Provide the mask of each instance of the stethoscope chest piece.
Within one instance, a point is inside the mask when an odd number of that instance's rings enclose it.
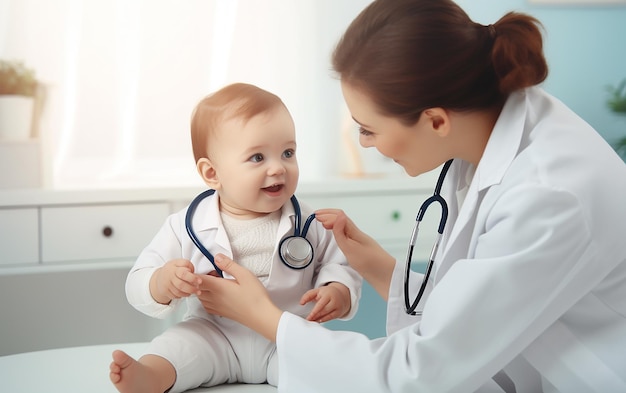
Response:
[[[307,239],[301,236],[291,236],[283,239],[280,244],[279,247],[280,256],[283,262],[289,267],[295,269],[302,269],[307,267],[313,260],[313,247]]]

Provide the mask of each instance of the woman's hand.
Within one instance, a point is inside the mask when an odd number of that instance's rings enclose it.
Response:
[[[341,209],[320,209],[315,212],[316,219],[327,229],[332,230],[335,239],[339,247],[346,257],[349,263],[378,293],[383,299],[387,300],[391,278],[395,264],[395,258],[388,253],[373,239],[358,228],[347,216]]]
[[[238,322],[256,331],[272,341],[276,341],[276,334],[282,311],[273,304],[265,288],[254,274],[222,254],[217,254],[214,259],[220,269],[234,277],[234,279],[226,279],[208,275],[196,275],[201,279],[199,299],[204,308],[208,313],[222,316]]]

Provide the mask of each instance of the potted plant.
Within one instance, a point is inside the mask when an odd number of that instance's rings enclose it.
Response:
[[[610,110],[616,113],[621,114],[626,114],[626,79],[623,79],[616,87],[610,86],[608,88],[610,95],[609,99],[607,100],[607,104]],[[622,156],[626,156],[626,135],[616,141],[613,145],[614,149]]]
[[[33,70],[27,67],[20,61],[12,61],[0,59],[0,139],[26,139],[30,137],[32,125],[34,102],[38,84]]]

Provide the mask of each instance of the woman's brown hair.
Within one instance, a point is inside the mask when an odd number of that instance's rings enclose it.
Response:
[[[450,0],[376,0],[363,10],[351,24],[335,48],[332,60],[333,68],[341,80],[360,90],[371,98],[383,114],[396,117],[408,124],[415,124],[424,108],[437,107],[460,111],[480,109],[502,104],[510,92],[541,83],[547,76],[548,69],[544,56],[540,21],[530,16],[512,12],[505,15],[493,25],[485,26],[472,21],[458,5]]]

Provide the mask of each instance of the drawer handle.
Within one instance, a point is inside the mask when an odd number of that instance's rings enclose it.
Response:
[[[110,227],[110,226],[106,226],[102,229],[102,233],[104,237],[111,237],[113,234],[113,228]]]
[[[394,210],[391,216],[393,221],[399,221],[401,217],[400,211]]]

